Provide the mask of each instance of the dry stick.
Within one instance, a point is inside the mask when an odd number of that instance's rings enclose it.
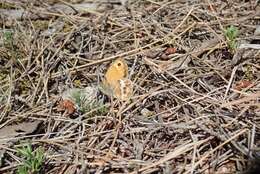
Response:
[[[202,54],[205,50],[203,51],[199,51],[199,53],[196,49],[196,51],[191,52],[188,54],[195,58],[199,59],[198,56],[198,55]],[[216,74],[217,73],[224,81],[228,81],[220,75],[218,71],[215,71],[213,67],[208,64],[208,63],[204,61],[203,63],[212,68]],[[177,44],[183,49],[187,52],[189,52],[189,50],[181,45],[177,43],[175,44]],[[216,34],[222,41],[224,39],[221,39],[221,37]],[[195,23],[194,23],[190,26],[193,27]],[[180,35],[186,32],[186,29],[185,31],[180,34]],[[203,23],[203,26],[207,24]],[[214,47],[210,49],[210,50],[214,49]],[[204,46],[202,46],[203,48],[204,50]],[[212,30],[214,31],[213,28]]]
[[[46,86],[48,83],[44,81],[44,78],[42,74],[41,74],[38,82],[36,88],[35,86],[35,90],[33,94],[32,104],[37,104],[41,101],[42,95],[43,97],[44,92],[46,92],[46,99],[48,104],[49,100],[49,97],[47,96],[48,94],[47,86]],[[43,84],[43,88],[40,93],[40,94],[37,95],[38,89],[40,88],[41,82],[41,80]],[[36,95],[38,96],[38,100],[34,103],[34,102]],[[47,78],[48,80],[48,77]]]
[[[60,46],[55,52],[50,59],[51,60],[55,58],[55,57],[60,51],[68,41],[70,38],[70,37],[75,30],[75,29],[76,28],[72,29],[64,41]],[[49,69],[47,73],[49,74],[50,73],[52,69]]]
[[[234,67],[232,72],[231,75],[227,88],[224,96],[224,101],[226,98],[228,93],[233,81],[234,77],[235,74],[237,69],[238,69],[238,66],[237,66],[235,67]]]
[[[34,61],[30,64],[32,65],[35,61],[37,61],[39,57],[43,54],[44,50],[52,43],[50,41],[41,51],[36,57],[35,59],[34,57]],[[22,75],[18,78],[13,81],[15,82],[19,80],[25,76],[29,76],[28,75],[27,73],[22,73],[24,74],[20,74]],[[9,80],[8,79],[0,81],[0,85],[1,84],[5,83]],[[2,85],[2,87],[6,87],[6,85]],[[32,82],[33,87],[35,87],[33,83]],[[30,67],[26,68],[29,69],[30,69]]]
[[[71,73],[73,72],[80,71],[89,66],[95,65],[108,61],[110,61],[116,58],[121,57],[132,54],[138,54],[137,52],[142,50],[155,44],[161,41],[161,39],[160,39],[156,41],[155,41],[152,43],[146,45],[140,48],[136,49],[123,53],[113,56],[110,56],[110,57],[99,60],[89,63],[83,65],[79,65],[79,66],[73,68],[69,68],[67,71]],[[53,74],[52,73],[51,78],[55,78],[61,76],[62,74],[63,73],[58,72]],[[166,45],[166,43],[161,45],[160,46]]]
[[[1,113],[0,117],[0,121],[1,123],[4,117],[5,117],[8,112],[9,108],[10,110],[11,102],[11,98],[13,87],[12,88],[13,80],[12,76],[16,76],[14,75],[13,74],[13,66],[11,66],[11,68],[10,73],[11,71],[9,78],[9,85],[10,83],[8,94],[8,98],[6,102],[5,106],[2,112]]]
[[[73,6],[74,5],[68,2],[66,2],[62,0],[57,0],[59,1],[63,3],[63,4],[60,5],[63,5],[64,4],[68,6],[69,7],[76,13],[77,13],[81,10],[79,9],[77,9]],[[62,10],[62,9],[58,11],[61,12],[63,14],[64,14]],[[81,5],[79,4],[75,4],[75,6],[77,5]],[[65,13],[65,15],[66,15],[66,14]]]
[[[127,108],[122,111],[122,113],[123,113],[130,109],[145,98],[149,96],[151,94],[157,91],[164,86],[160,86],[156,88],[145,94],[141,95],[139,99],[138,99],[134,102],[131,103]]]
[[[74,152],[74,153],[78,152],[77,153],[85,155],[88,158],[97,158],[105,161],[109,163],[109,162],[106,158],[99,156],[95,155],[94,157],[94,155],[90,155],[90,154],[83,151],[78,150],[71,148],[68,146],[63,145],[55,142],[53,142],[49,140],[36,140],[33,142],[38,142],[45,143],[57,146],[61,148],[70,152]]]
[[[113,132],[114,132],[114,136],[115,135],[111,145],[109,149],[109,151],[106,156],[108,157],[111,153],[112,149],[114,146],[116,142],[116,140],[118,137],[121,125],[122,125],[122,111],[124,107],[120,107],[119,111],[117,113],[117,117],[119,121],[117,125],[116,126],[116,127]],[[127,105],[126,104],[126,103],[125,101],[123,106]]]
[[[185,105],[189,105],[195,102],[199,102],[199,101],[204,99],[207,98],[211,98],[209,99],[217,101],[219,100],[210,97],[209,95],[219,89],[218,87],[217,89],[212,91],[205,95],[204,95],[201,97],[196,98],[190,101],[187,100],[190,98],[183,100],[180,98],[179,99],[185,103],[183,103],[174,107],[168,109],[159,113],[158,113],[153,116],[157,116],[163,114],[167,112],[169,112],[177,108],[178,107],[184,106]]]
[[[244,147],[243,144],[241,144],[236,141],[233,141],[232,139],[231,143],[233,146],[243,154],[246,155],[248,155],[249,150],[247,149],[249,148]],[[227,132],[228,130],[225,131],[225,129],[221,127],[219,127],[220,129],[220,133],[224,134],[222,135],[226,137],[226,139],[230,137]],[[247,132],[250,133],[250,132],[251,131]]]
[[[23,64],[20,59],[17,59],[17,60],[20,64],[24,71],[22,74],[22,71],[20,76],[27,76],[27,77],[31,83],[31,85],[35,88],[33,81],[29,74],[26,72],[28,72],[28,68],[27,70]],[[22,33],[24,37],[28,37],[26,34],[26,33],[19,23],[17,23],[20,29],[21,29],[21,33]],[[30,54],[28,62],[30,62],[32,54],[31,56]],[[33,26],[32,23],[31,26]],[[38,36],[34,37],[37,38],[37,37]],[[34,30],[33,32],[35,32]],[[31,23],[31,20],[30,21]],[[34,40],[35,42],[35,39]]]
[[[15,167],[20,166],[20,164],[10,164],[5,167],[1,167],[0,170],[1,173],[8,173],[10,172],[10,169],[17,168]],[[5,171],[6,171],[7,172],[5,172]]]
[[[206,127],[205,125],[207,125],[207,123],[202,124],[202,123],[195,120],[194,120],[197,125],[203,130],[208,133],[218,138],[222,141],[225,141],[230,137],[226,135],[226,136],[223,135],[216,132],[212,129]],[[231,141],[231,142],[238,150],[239,148],[240,147],[236,147],[238,146],[237,144],[233,144],[235,142]],[[199,112],[198,115],[200,115]]]
[[[120,119],[118,124],[117,124],[115,129],[114,130],[114,135],[115,135],[113,140],[110,146],[108,153],[107,152],[106,156],[108,159],[111,154],[112,150],[112,149],[114,146],[116,142],[116,140],[118,137],[120,129],[120,127],[122,123],[121,118]]]
[[[209,166],[212,166],[214,168],[219,164],[223,164],[223,162],[229,160],[227,159],[233,158],[231,157],[235,155],[233,154],[231,149],[222,154],[217,156],[217,158],[213,160],[213,161],[209,163],[209,165],[204,167],[204,168],[201,169],[200,173],[204,173],[202,172],[206,173],[205,170],[207,170]]]
[[[142,20],[140,19],[138,19],[141,24],[147,35],[147,37],[150,37],[154,39],[155,41],[156,39],[156,37],[154,35],[150,34],[148,29],[147,28],[144,24]]]
[[[43,80],[43,89],[41,96],[43,95],[43,93],[45,93],[46,101],[48,104],[49,102],[49,97],[48,84],[49,76],[47,76],[45,80],[44,82]],[[40,102],[40,98],[41,98],[40,96],[38,100],[36,103],[38,104]]]
[[[249,140],[248,145],[249,149],[248,147],[249,151],[249,157],[253,158],[252,157],[252,150],[254,146],[254,142],[255,138],[256,127],[254,123],[252,129],[252,133],[250,137],[251,137]]]
[[[237,23],[242,23],[246,20],[256,17],[256,16],[260,14],[253,12],[251,13],[250,13],[245,17],[241,17],[235,21]],[[230,24],[231,22],[231,24],[234,23],[234,18],[233,17],[231,18],[223,18],[218,16],[218,19],[221,19],[222,22],[225,22]],[[213,21],[207,22],[212,25],[216,25],[219,24],[218,20],[217,21]]]
[[[39,10],[41,14],[43,14],[51,16],[64,17],[64,15],[59,13],[51,12],[49,12],[45,9],[39,8],[36,10]],[[88,13],[90,13],[98,16],[102,16],[102,13],[100,13],[96,11],[88,9],[83,10]],[[85,19],[83,17],[77,16],[77,18],[81,19],[81,18]],[[67,16],[69,15],[67,14],[66,14]]]
[[[44,87],[44,88],[40,96],[39,97],[38,101],[36,103],[40,101],[40,100],[43,95],[44,92],[47,97],[48,95],[48,91],[47,88],[45,88],[48,83],[49,77],[50,77],[49,75],[52,69],[53,68],[48,69],[46,73],[44,71],[45,67],[44,69],[44,62],[42,59],[42,70],[43,74],[41,74],[42,80]],[[70,38],[70,37],[75,29],[72,29],[64,41],[55,52],[49,60],[51,60],[55,58],[55,57],[60,51],[68,41]],[[54,123],[58,126],[60,122],[61,121],[57,121]],[[37,90],[36,88],[35,93],[33,100],[33,102],[36,95]],[[47,77],[47,79],[45,78],[43,77]],[[39,82],[41,81],[40,79]],[[47,98],[48,101],[48,96]]]
[[[225,136],[218,133],[211,129],[206,127],[204,122],[204,124],[201,124],[201,122],[199,122],[196,120],[194,120],[196,124],[197,124],[199,128],[206,132],[215,137],[217,137],[222,141],[226,141],[227,137],[226,139]]]
[[[221,29],[224,30],[224,29],[221,23],[217,14],[216,13],[215,9],[214,9],[210,0],[207,0],[207,4],[208,3],[210,7],[213,11],[215,14],[213,15],[216,19]]]
[[[169,153],[158,161],[153,163],[150,165],[146,166],[142,168],[137,171],[132,172],[129,174],[136,174],[138,173],[146,170],[157,166],[162,164],[179,156],[180,155],[181,155],[191,150],[195,146],[200,146],[200,145],[205,143],[209,140],[213,138],[211,137],[207,138],[207,139],[195,142],[184,145],[181,145],[177,147],[174,151]]]
[[[196,158],[196,154],[198,150],[198,148],[196,144],[193,149],[193,154],[191,164],[192,172],[190,173],[194,173],[195,166],[194,168],[194,166]],[[191,136],[193,140],[193,141],[197,142],[198,140],[197,136],[193,136],[192,133],[193,132],[189,130]]]
[[[156,13],[165,7],[169,6],[171,3],[175,3],[171,1],[167,2],[169,3],[161,3],[164,5],[158,4],[156,4],[162,6],[159,8],[155,11],[154,11],[152,15],[156,15],[154,14]]]
[[[194,14],[191,15],[194,16],[199,22],[203,22],[201,23],[206,26],[212,33],[218,37],[218,39],[224,42],[225,42],[223,38],[216,33],[213,28],[209,26],[207,22],[205,22],[198,17]]]
[[[260,109],[260,103],[250,103],[248,104],[242,104],[239,106],[243,107],[247,107],[254,106],[259,109]]]
[[[71,8],[76,12],[78,12],[78,11],[92,14],[96,15],[100,17],[103,16],[103,13],[99,12],[96,10],[92,10],[89,8],[80,8],[79,4],[72,4],[64,1],[60,1],[62,2],[69,6]],[[46,12],[46,9],[45,9],[40,8],[36,10],[40,11],[43,15],[44,14],[52,16],[64,17],[65,16],[69,18],[72,18],[80,20],[84,20],[87,18],[85,17],[71,15],[64,13],[63,14],[52,12]],[[120,23],[115,21],[112,17],[109,16],[108,19],[111,20],[107,22],[110,24],[115,25],[120,27],[124,27]],[[61,6],[60,10],[58,7],[59,12],[62,12],[63,10]],[[76,20],[71,20],[74,21]]]
[[[160,6],[162,5],[158,2],[156,2],[152,0],[145,0],[153,4],[155,4],[159,6]]]
[[[228,124],[227,122],[223,127],[227,127],[228,128],[229,127],[243,115],[244,115],[244,114],[249,108],[249,106],[245,106],[247,107],[242,108],[239,114],[234,118],[228,122],[227,120]]]
[[[194,93],[198,95],[202,95],[196,91],[195,90],[191,88],[187,85],[174,75],[170,73],[167,71],[165,71],[166,73],[172,77],[181,84],[185,87],[190,90]]]
[[[99,64],[108,61],[110,61],[116,58],[121,57],[128,55],[134,54],[132,55],[138,54],[138,52],[143,50],[144,49],[152,46],[162,41],[166,38],[172,35],[177,29],[181,27],[190,15],[193,10],[193,7],[185,17],[181,23],[170,33],[165,36],[164,38],[160,39],[157,40],[151,43],[144,46],[130,51],[106,58],[89,63],[72,68],[70,68],[66,71],[71,72],[73,72],[80,71],[89,66]],[[54,78],[62,75],[63,74],[59,72],[52,74],[51,78]],[[157,46],[159,47],[163,46],[168,44],[169,43],[164,43],[164,44]]]
[[[95,133],[89,134],[82,137],[81,140],[83,143],[83,139],[84,140],[88,138],[89,138],[89,140],[87,144],[87,148],[89,149],[93,147],[93,146],[97,149],[101,149],[101,146],[104,146],[105,143],[107,143],[107,139],[109,138],[111,132],[112,134],[114,130],[112,130],[106,131],[105,128],[106,121],[103,121],[101,126],[98,126],[95,130],[94,129]],[[102,141],[98,142],[98,140],[101,136],[103,138]],[[107,152],[103,152],[101,153],[107,154]]]
[[[162,86],[160,86],[150,92],[142,96],[137,100],[131,104],[126,108],[125,108],[127,103],[125,101],[124,104],[120,109],[120,110],[117,115],[118,115],[120,119],[118,120],[120,121],[117,126],[115,130],[116,130],[115,138],[114,139],[111,146],[112,147],[114,146],[115,142],[116,139],[119,133],[119,130],[122,123],[122,120],[121,115],[128,110],[134,106],[139,102],[141,101],[148,96],[155,91],[160,90],[158,89],[162,88]],[[111,147],[110,149],[109,152],[111,151]]]
[[[212,154],[220,148],[224,146],[224,145],[228,143],[242,134],[248,131],[248,129],[245,129],[243,130],[239,133],[235,135],[218,146],[209,152],[205,153],[207,154],[203,156],[194,166],[195,167],[196,167],[200,164],[211,154]],[[191,168],[190,170],[187,171],[183,174],[187,174],[191,172]]]
[[[224,103],[220,106],[223,107],[228,107],[233,105],[237,105],[241,103],[246,102],[257,99],[259,96],[260,98],[260,92],[256,92],[258,93],[251,94],[247,96],[237,100],[226,103]]]
[[[192,8],[187,15],[180,24],[176,27],[172,33],[168,34],[162,39],[160,39],[154,42],[143,47],[132,50],[126,53],[123,53],[119,55],[110,57],[105,59],[104,59],[91,63],[88,64],[96,64],[97,62],[99,63],[105,61],[107,61],[111,59],[111,60],[117,57],[121,57],[120,56],[129,54],[130,52],[134,52],[136,51],[147,47],[153,45],[153,44],[158,42],[171,35],[186,21],[188,17],[191,13],[193,10],[193,8]],[[141,95],[143,96],[138,100],[134,102],[123,111],[121,112],[123,113],[128,110],[132,107],[137,103],[142,100],[146,97],[150,95],[148,94],[151,94],[151,92],[145,95]],[[186,84],[181,81],[176,77],[174,76],[176,79],[178,81],[185,86],[185,85],[189,88]],[[154,90],[151,90],[154,92],[159,89],[163,87],[161,86],[160,86]],[[189,25],[188,30],[190,27]],[[81,67],[84,66],[83,64]],[[194,91],[193,89],[190,90]],[[181,35],[183,33],[182,31]],[[173,37],[176,38],[176,36]],[[197,93],[196,90],[195,93]],[[186,29],[185,32],[187,31]],[[164,43],[163,45],[165,45]],[[160,46],[162,46],[161,44]]]
[[[133,26],[134,30],[133,28],[134,32],[133,31],[134,39],[134,46],[136,50],[139,46],[138,41],[136,35],[137,31],[137,27],[136,20],[132,9],[131,11],[131,15],[133,19],[133,23],[134,25]]]

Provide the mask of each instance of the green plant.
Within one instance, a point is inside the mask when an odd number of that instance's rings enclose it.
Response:
[[[97,101],[92,101],[92,102],[85,100],[87,99],[82,99],[82,100],[79,105],[80,111],[83,113],[90,112],[88,111],[95,110],[95,113],[102,114],[107,113],[108,110],[106,106],[101,102]]]
[[[101,114],[106,112],[107,110],[107,109],[104,105],[102,99],[100,99],[100,100],[94,97],[93,98],[93,94],[95,97],[96,93],[95,93],[92,88],[78,89],[76,88],[72,90],[71,91],[70,93],[72,101],[74,101],[80,112],[84,113],[83,114],[92,110],[96,108],[96,113],[101,113]]]
[[[42,149],[41,148],[37,148],[37,149],[33,151],[31,145],[29,144],[19,149],[17,149],[18,153],[19,156],[23,159],[22,164],[18,167],[17,174],[35,174],[39,173],[40,170],[43,164],[44,158],[44,154]]]
[[[99,102],[95,102],[88,105],[85,105],[85,107],[82,107],[82,113],[91,112],[90,116],[98,114],[99,115],[103,115],[107,113],[108,111],[108,110],[107,106]]]
[[[102,106],[98,107],[97,111],[99,115],[100,114],[103,115],[107,113],[108,111],[108,107],[104,105],[100,105]]]
[[[239,33],[238,29],[232,25],[230,26],[229,27],[225,29],[224,33],[227,40],[228,47],[231,52],[234,53],[235,49],[236,51],[237,45],[237,40],[236,40]]]
[[[13,33],[10,31],[6,31],[3,33],[3,37],[4,45],[8,47],[13,47]]]
[[[24,56],[20,49],[19,48],[17,40],[19,39],[15,38],[14,32],[10,30],[6,30],[3,34],[3,42],[5,49],[6,47],[6,52],[8,52],[8,57],[13,60],[15,64],[20,64],[16,61]]]

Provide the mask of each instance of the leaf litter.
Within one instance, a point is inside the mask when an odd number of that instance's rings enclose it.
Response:
[[[1,27],[0,58],[0,120],[2,134],[8,135],[7,139],[31,140],[35,147],[42,146],[49,162],[44,167],[45,173],[71,172],[76,173],[219,173],[223,172],[234,173],[249,170],[259,156],[259,118],[260,114],[259,97],[260,85],[259,20],[260,10],[258,2],[236,0],[231,2],[221,1],[102,1],[47,1],[43,2],[33,1],[28,2],[4,0],[1,6],[0,23]],[[129,102],[122,102],[100,95],[98,87],[105,71],[111,62],[120,57],[127,60],[134,84],[134,95]],[[5,150],[1,157],[0,173],[11,173],[16,170],[17,162],[14,151],[21,144],[18,140],[6,145],[1,145]],[[240,31],[232,39],[232,43],[225,36],[225,31],[232,25]],[[43,120],[39,130],[34,131],[36,124],[33,120]],[[72,116],[66,117],[59,109]],[[91,88],[94,93],[84,91]],[[73,90],[79,95],[72,96]]]

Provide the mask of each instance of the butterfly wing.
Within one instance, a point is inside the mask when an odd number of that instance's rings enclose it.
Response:
[[[105,79],[107,82],[108,83],[112,85],[115,83],[117,83],[118,80],[125,78],[128,76],[128,67],[125,61],[123,60],[125,59],[120,58],[116,60],[110,65],[110,66],[107,71],[105,75]]]
[[[124,78],[125,79],[120,79],[118,85],[115,87],[114,92],[114,96],[120,100],[124,101],[129,100],[133,93],[133,84],[131,80]]]
[[[105,74],[105,78],[102,85],[102,89],[104,93],[108,95],[112,95],[117,98],[124,101],[125,100],[127,100],[132,95],[133,91],[133,87],[132,83],[128,78],[127,80],[128,74],[128,66],[124,60],[125,59],[119,58],[112,63]]]

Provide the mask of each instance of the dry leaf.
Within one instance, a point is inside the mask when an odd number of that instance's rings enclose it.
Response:
[[[14,125],[6,126],[1,129],[0,130],[0,143],[3,144],[5,142],[7,142],[6,138],[10,139],[19,135],[26,135],[31,133],[35,131],[40,123],[42,122],[37,120],[36,121],[30,122],[26,122],[20,123],[16,125]]]
[[[234,88],[239,91],[240,91],[245,88],[250,87],[248,86],[253,85],[251,84],[253,83],[248,80],[240,80],[235,86]]]
[[[1,145],[10,146],[10,141],[13,142],[18,141],[18,139],[13,139],[16,137],[22,135],[27,135],[32,133],[37,129],[39,125],[42,121],[36,120],[37,121],[30,122],[26,122],[20,123],[16,125],[12,125],[6,126],[0,129],[0,143]],[[0,149],[0,168],[2,164],[1,165],[2,158],[3,158],[6,151],[6,149]]]
[[[76,110],[75,104],[70,100],[66,99],[62,100],[59,102],[59,104],[57,110],[60,111],[66,111],[68,115],[69,115],[73,114]]]
[[[165,50],[165,54],[168,55],[176,53],[176,51],[177,49],[173,47],[169,47]]]
[[[187,68],[189,63],[190,63],[191,59],[190,57],[181,57],[183,58],[179,58],[178,60],[164,61],[162,61],[158,66],[160,67],[158,68],[165,71],[169,71],[172,70],[176,71]]]

